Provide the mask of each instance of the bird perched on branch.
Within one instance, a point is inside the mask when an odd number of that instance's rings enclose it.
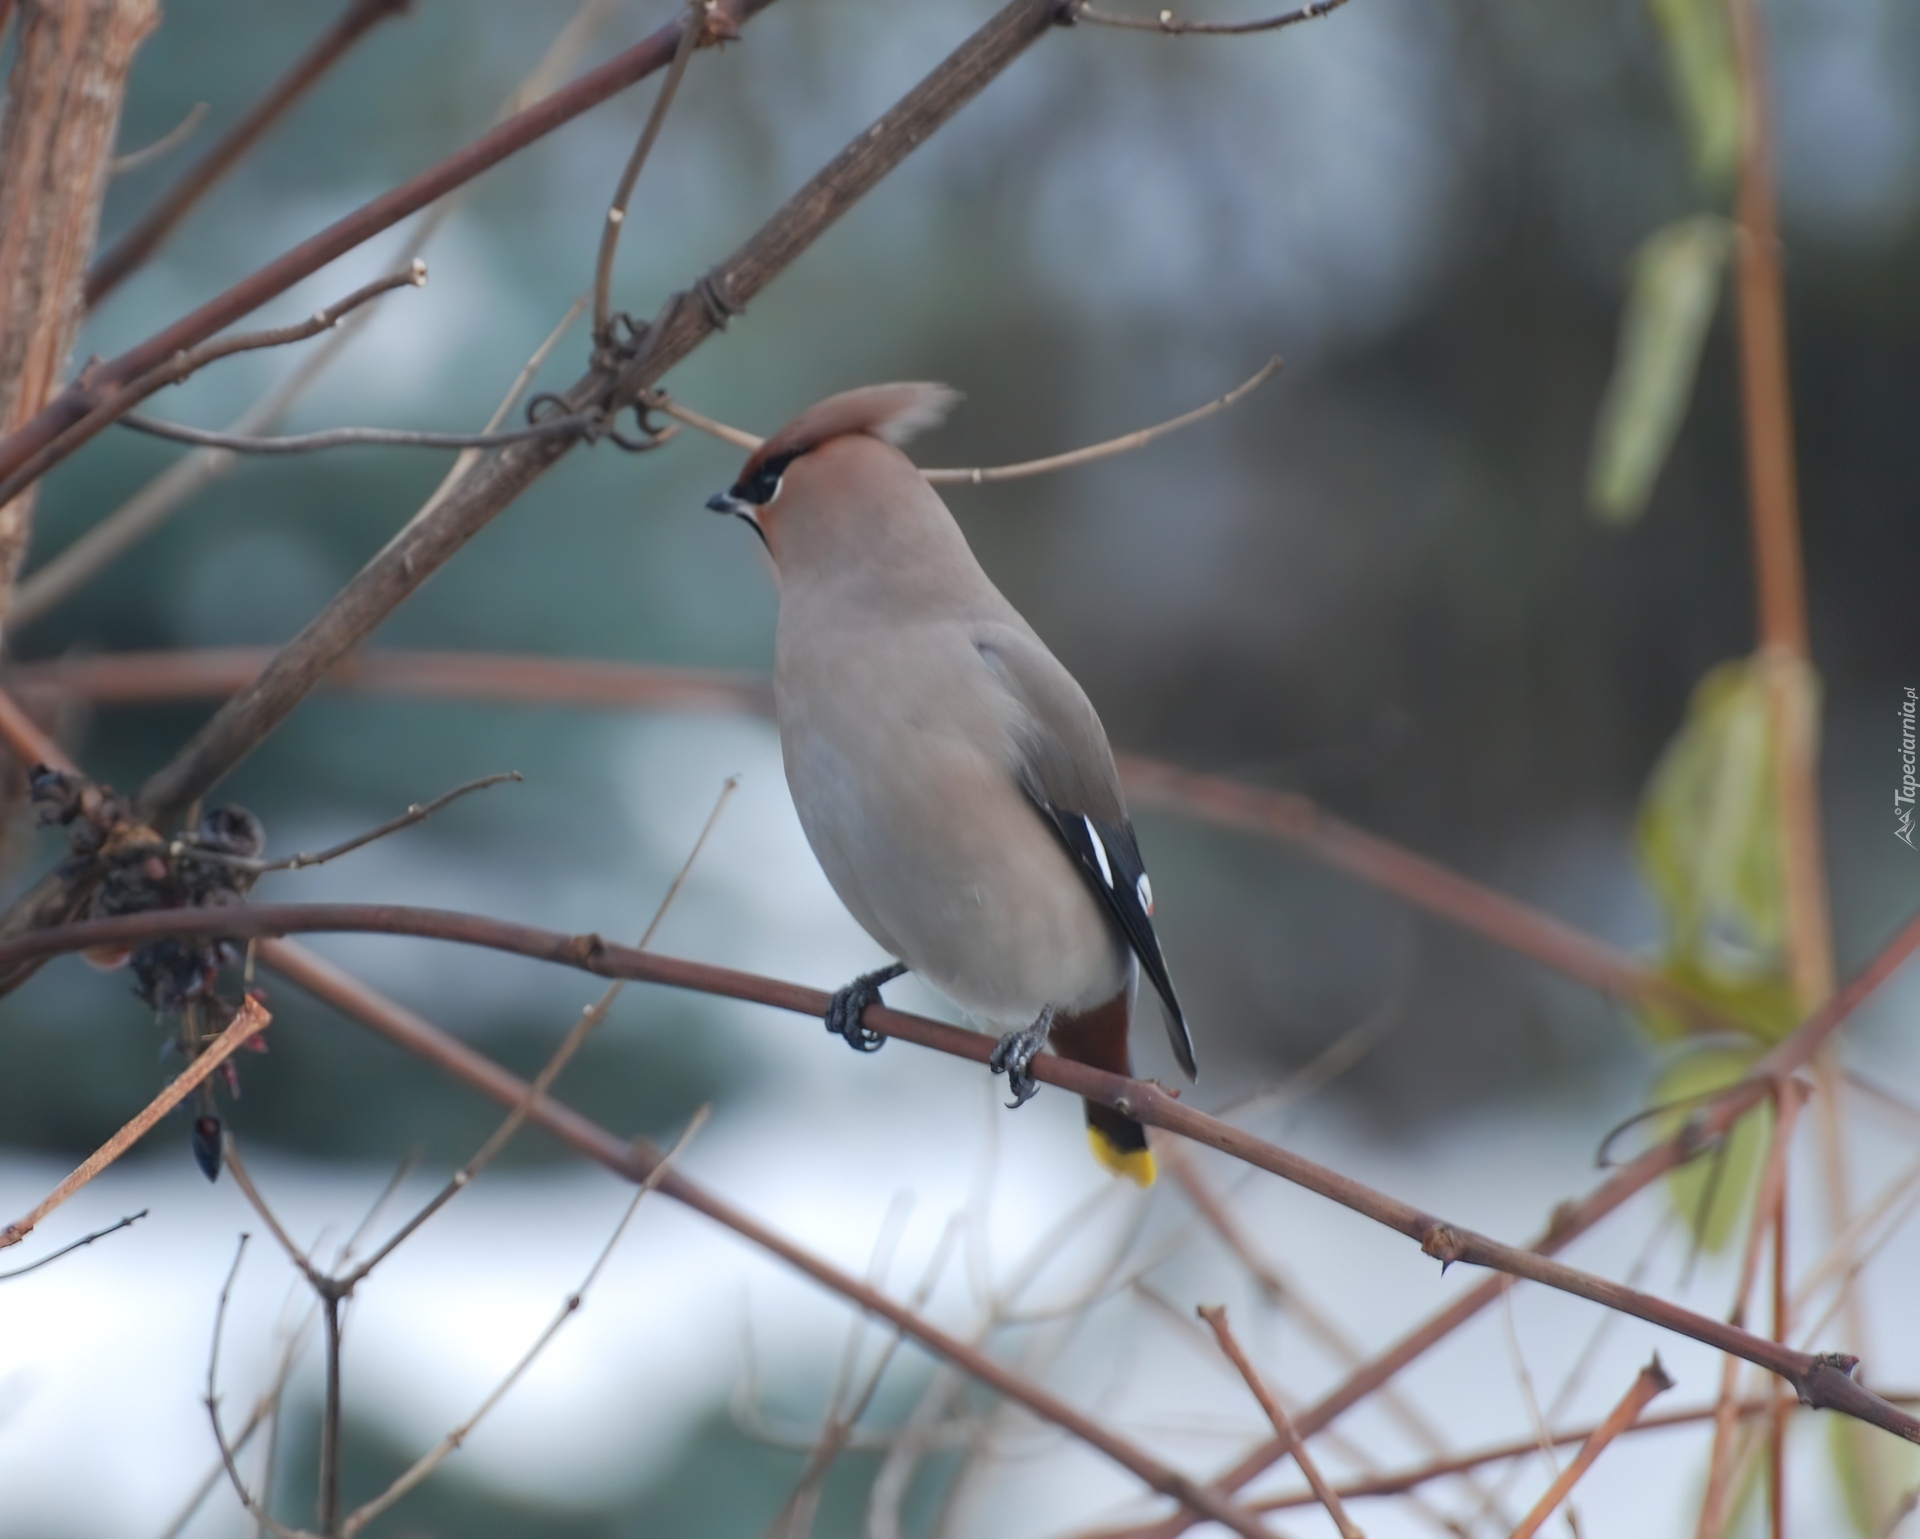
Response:
[[[1153,900],[1104,729],[1082,689],[980,568],[949,510],[898,445],[944,417],[957,395],[938,384],[904,383],[856,389],[819,402],[764,442],[710,508],[748,522],[773,558],[779,592],[774,693],[786,772],[800,822],[837,895],[896,964],[857,978],[834,995],[825,1023],[861,1052],[882,1043],[860,1020],[884,983],[911,969],[967,1013],[1003,1032],[989,1061],[1021,1105],[1037,1091],[1029,1065],[1043,1048],[1115,1073],[1131,1073],[1127,1034],[1140,970],[1158,992],[1175,1055],[1190,1078],[1195,1071],[1191,1040],[1152,926]],[[1146,1186],[1155,1173],[1142,1126],[1113,1109],[1087,1102],[1088,1137],[1101,1164]]]

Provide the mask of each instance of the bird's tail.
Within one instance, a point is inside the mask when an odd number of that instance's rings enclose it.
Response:
[[[1050,1044],[1060,1056],[1117,1074],[1131,1076],[1129,1039],[1131,989],[1124,989],[1110,1001],[1077,1016],[1058,1015],[1051,1029]],[[1127,1177],[1143,1188],[1153,1184],[1156,1170],[1143,1125],[1108,1107],[1089,1100],[1085,1104],[1089,1143],[1095,1157],[1110,1173]]]

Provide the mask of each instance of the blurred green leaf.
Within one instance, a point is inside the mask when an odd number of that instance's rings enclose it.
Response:
[[[1669,225],[1649,237],[1635,253],[1614,368],[1598,417],[1588,477],[1588,497],[1595,514],[1609,523],[1627,524],[1641,515],[1687,411],[1706,334],[1713,315],[1730,245],[1729,227],[1719,216],[1701,215]]]
[[[1796,993],[1784,970],[1740,977],[1705,968],[1687,956],[1672,956],[1659,963],[1655,972],[1745,1025],[1760,1039],[1771,1044],[1784,1038],[1799,1024],[1802,1014]],[[1645,1030],[1656,1042],[1678,1042],[1694,1034],[1695,1027],[1685,1016],[1657,1004],[1649,1003],[1640,1006],[1640,1020]]]
[[[1695,689],[1684,723],[1658,762],[1642,799],[1636,831],[1638,860],[1666,921],[1664,975],[1719,1004],[1760,1040],[1776,1041],[1794,1026],[1799,1012],[1788,981],[1784,952],[1784,913],[1775,780],[1764,672],[1756,661],[1744,658],[1715,667]],[[1680,1035],[1682,1024],[1656,1009],[1642,1014],[1648,1032],[1659,1040]]]
[[[1703,1251],[1716,1252],[1726,1247],[1751,1199],[1771,1121],[1771,1109],[1764,1103],[1737,1122],[1719,1146],[1678,1169],[1668,1177],[1669,1194],[1678,1213]],[[1719,1047],[1684,1052],[1666,1065],[1650,1092],[1650,1104],[1683,1103],[1654,1119],[1655,1130],[1663,1137],[1676,1132],[1693,1110],[1692,1100],[1739,1081],[1761,1054],[1758,1047]]]
[[[1856,1533],[1874,1539],[1888,1532],[1888,1522],[1907,1490],[1920,1480],[1920,1450],[1887,1432],[1847,1417],[1826,1418],[1830,1456],[1849,1520]]]
[[[1687,136],[1696,177],[1710,186],[1718,186],[1730,176],[1737,163],[1740,139],[1740,85],[1723,0],[1648,0],[1649,9],[1662,37],[1672,84]]]

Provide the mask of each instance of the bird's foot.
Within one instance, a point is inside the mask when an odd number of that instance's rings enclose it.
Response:
[[[827,1030],[844,1038],[858,1052],[874,1052],[883,1044],[886,1037],[867,1028],[861,1019],[867,1006],[881,1002],[880,987],[908,971],[906,964],[897,962],[886,967],[860,976],[833,994],[824,1018]]]
[[[987,1061],[994,1074],[1006,1073],[1014,1099],[1008,1105],[1009,1109],[1016,1109],[1037,1094],[1039,1086],[1029,1071],[1031,1062],[1047,1044],[1055,1014],[1054,1007],[1047,1006],[1032,1025],[1023,1030],[1007,1033],[998,1040]]]

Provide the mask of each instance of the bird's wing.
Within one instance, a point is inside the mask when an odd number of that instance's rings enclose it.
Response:
[[[1015,726],[1021,787],[1075,860],[1083,876],[1113,916],[1163,1003],[1170,1043],[1182,1068],[1191,1079],[1196,1072],[1192,1041],[1152,924],[1153,894],[1124,804],[1110,746],[1093,707],[1071,674],[1028,632],[1005,624],[980,624],[973,632],[974,647],[1021,708]]]

